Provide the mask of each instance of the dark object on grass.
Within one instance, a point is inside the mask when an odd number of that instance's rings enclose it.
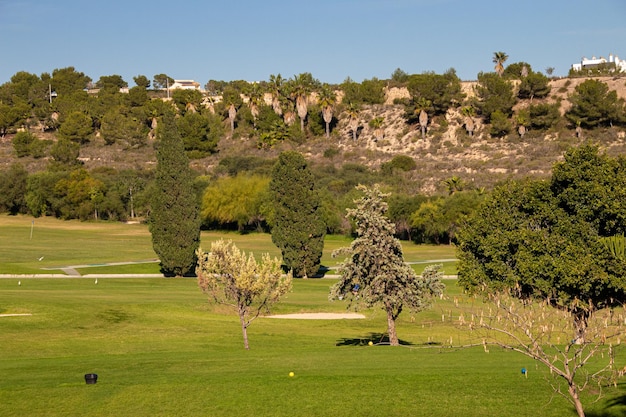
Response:
[[[89,373],[84,375],[86,384],[95,384],[97,381],[98,375],[94,373]]]

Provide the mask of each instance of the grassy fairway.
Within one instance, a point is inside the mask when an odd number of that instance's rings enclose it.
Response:
[[[97,285],[89,279],[25,279],[19,287],[14,279],[1,279],[0,284],[0,313],[23,313],[31,316],[0,317],[1,356],[0,363],[0,415],[5,416],[234,416],[534,416],[568,416],[573,414],[563,399],[553,396],[544,371],[522,356],[492,347],[486,354],[481,347],[461,349],[446,347],[451,337],[454,344],[478,342],[454,327],[449,301],[441,301],[433,308],[414,317],[404,312],[398,324],[399,336],[407,345],[398,348],[366,345],[368,340],[378,341],[385,328],[385,317],[380,310],[365,311],[365,320],[295,320],[260,318],[250,327],[251,351],[244,351],[238,320],[226,308],[210,306],[192,279],[101,279]],[[327,301],[328,288],[334,280],[296,280],[293,292],[275,308],[275,313],[346,311],[344,303]],[[92,372],[99,374],[98,384],[86,386],[83,375]],[[447,281],[449,293],[458,293],[454,281]],[[530,370],[528,379],[519,372],[523,366]],[[603,412],[619,409],[604,409],[605,402],[594,406]]]
[[[105,266],[101,264],[111,263],[145,261],[157,258],[152,248],[151,237],[146,224],[94,223],[71,221],[63,221],[51,218],[38,218],[1,215],[0,220],[0,274],[24,274],[61,273],[60,269],[41,269],[45,268],[57,268],[74,265],[90,265],[91,267],[78,269],[81,274],[107,273],[159,273],[159,267],[157,263]],[[247,234],[216,232],[202,232],[202,248],[208,250],[212,241],[222,238],[233,240],[239,248],[247,252],[252,251],[258,256],[268,251],[272,256],[280,257],[280,251],[272,244],[270,234]],[[454,258],[454,248],[449,246],[419,245],[404,241],[405,260],[412,262]],[[343,236],[328,236],[325,242],[322,264],[328,267],[335,267],[342,259],[332,258],[331,254],[333,250],[343,246],[349,246],[350,240]],[[446,274],[456,274],[455,262],[446,262],[443,269]],[[413,266],[419,273],[426,265],[421,263]]]

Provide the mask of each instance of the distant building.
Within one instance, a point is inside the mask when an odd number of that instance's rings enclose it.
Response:
[[[594,56],[590,59],[583,57],[580,63],[576,63],[572,65],[572,70],[576,71],[580,71],[588,69],[605,68],[610,70],[613,69],[617,70],[619,72],[626,72],[626,60],[622,60],[617,56],[609,53],[609,60],[603,57],[597,58]]]
[[[168,87],[171,89],[175,89],[196,90],[200,90],[200,83],[197,82],[193,80],[175,80],[173,84]]]

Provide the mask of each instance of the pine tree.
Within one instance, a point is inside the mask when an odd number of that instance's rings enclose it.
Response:
[[[340,265],[341,279],[331,288],[330,299],[348,298],[358,307],[363,305],[367,308],[374,306],[381,306],[387,314],[389,341],[391,345],[399,345],[395,324],[397,318],[405,307],[417,312],[428,307],[433,297],[442,293],[440,265],[428,266],[422,275],[418,276],[404,260],[400,241],[394,237],[395,225],[385,215],[388,205],[383,199],[386,195],[382,193],[378,187],[368,188],[362,185],[356,188],[364,193],[363,197],[355,201],[356,208],[347,210],[348,217],[356,224],[357,237],[348,248],[342,248],[334,252],[333,256],[345,253],[350,256]]]
[[[159,124],[157,148],[157,163],[155,183],[156,188],[152,197],[152,205],[149,225],[154,249],[161,261],[161,271],[168,276],[182,276],[194,272],[197,260],[196,255],[200,239],[200,221],[198,204],[196,196],[193,190],[193,178],[188,159],[184,151],[184,146],[172,114],[168,112],[164,117],[163,122]]]
[[[309,169],[306,161],[300,153],[293,151],[288,151],[281,153],[273,169],[270,187],[275,213],[272,231],[272,241],[282,251],[283,261],[288,270],[292,270],[295,277],[312,276],[318,272],[323,248],[326,226],[322,218],[320,196],[315,188],[313,175]]]

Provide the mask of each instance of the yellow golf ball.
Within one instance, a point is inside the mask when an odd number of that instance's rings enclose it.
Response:
[[[368,343],[369,346],[372,346],[373,344],[372,340],[371,342],[370,340]]]
[[[294,372],[289,372],[289,377],[294,377],[295,373],[294,375]]]

